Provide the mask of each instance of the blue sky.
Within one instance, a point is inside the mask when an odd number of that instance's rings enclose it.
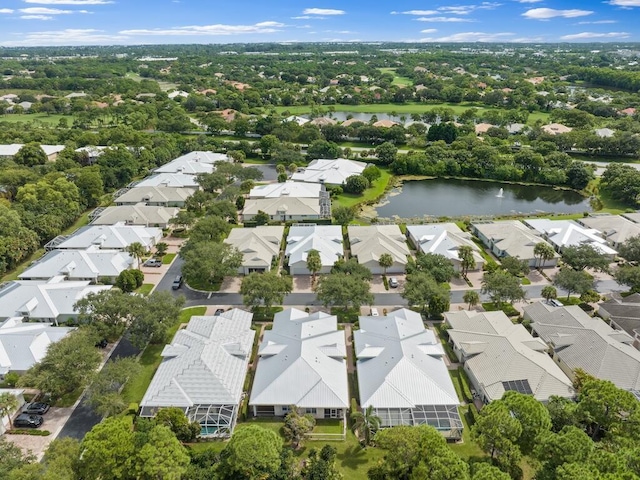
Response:
[[[489,42],[579,42],[591,41],[616,42],[640,41],[640,0],[498,0],[494,1],[400,0],[389,2],[378,0],[341,0],[302,3],[290,0],[238,0],[232,1],[208,0],[0,0],[0,46],[141,44],[185,43],[297,42],[356,41]]]

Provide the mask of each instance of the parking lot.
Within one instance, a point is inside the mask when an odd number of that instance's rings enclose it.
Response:
[[[49,436],[23,435],[6,435],[4,436],[8,441],[13,443],[22,449],[26,453],[30,452],[40,460],[49,444],[55,439],[62,429],[67,420],[73,411],[73,407],[65,408],[60,408],[52,407],[44,416],[44,424],[38,429],[52,432]]]

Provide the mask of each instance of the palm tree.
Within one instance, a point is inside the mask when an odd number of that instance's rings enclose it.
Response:
[[[471,308],[477,305],[480,301],[480,298],[479,293],[473,290],[469,290],[464,293],[463,297],[463,301],[469,305],[468,309],[471,310]]]
[[[557,292],[556,288],[550,285],[546,285],[548,286],[543,287],[541,291],[541,293],[542,297],[546,299],[548,303],[551,299],[557,299]]]
[[[548,243],[544,242],[538,242],[534,247],[534,256],[538,258],[536,268],[540,269],[545,262],[552,259],[554,257],[555,253],[554,249]]]
[[[11,416],[16,409],[20,405],[16,396],[8,392],[0,394],[0,422],[6,415],[9,420],[9,426],[11,430],[13,428]]]
[[[312,287],[315,283],[317,274],[322,268],[322,263],[319,251],[314,249],[312,249],[307,252],[307,259],[306,263],[307,269],[311,272],[312,276]]]
[[[159,242],[156,246],[156,256],[158,257],[162,257],[167,253],[168,245],[167,243],[163,242]]]
[[[129,245],[126,249],[127,253],[128,253],[132,256],[137,259],[138,263],[146,254],[147,253],[145,247],[139,242],[133,242],[133,243]]]
[[[392,254],[384,253],[380,255],[378,263],[383,269],[383,275],[387,276],[386,275],[386,272],[388,268],[392,266],[394,262],[393,257],[390,255]]]
[[[381,421],[380,417],[375,414],[373,406],[369,405],[364,412],[355,411],[351,413],[351,419],[353,422],[353,430],[359,432],[363,437],[365,446],[370,445],[375,433],[380,427]]]
[[[473,249],[467,245],[463,245],[458,250],[458,257],[460,260],[460,265],[462,272],[462,276],[466,277],[468,272],[471,268],[475,267],[475,259],[473,255]]]

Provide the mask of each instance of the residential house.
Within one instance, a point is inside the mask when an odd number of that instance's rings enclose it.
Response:
[[[506,128],[510,134],[514,135],[522,133],[522,132],[528,128],[527,125],[520,123],[514,123],[507,125]]]
[[[303,224],[291,226],[286,242],[285,258],[287,259],[289,270],[291,275],[310,275],[311,273],[307,267],[307,258],[310,250],[315,250],[319,252],[321,261],[322,268],[318,273],[325,274],[329,273],[336,261],[344,257],[344,249],[343,242],[342,227],[338,225],[325,225]]]
[[[399,123],[387,119],[383,119],[373,123],[372,126],[379,128],[390,128],[394,126],[399,125]]]
[[[104,282],[113,283],[121,272],[128,269],[137,267],[137,261],[128,253],[118,250],[109,250],[101,249],[96,245],[92,245],[84,250],[53,250],[47,253],[18,276],[22,280],[46,280],[59,276],[64,276],[66,280],[77,281]]]
[[[384,269],[380,266],[379,261],[380,257],[384,254],[390,254],[393,260],[392,266],[386,269],[386,273],[404,273],[407,264],[410,251],[406,243],[406,238],[402,233],[398,225],[373,225],[371,226],[348,226],[348,234],[350,245],[350,250],[351,256],[356,258],[360,264],[365,266],[375,274],[380,274],[384,273]]]
[[[63,338],[75,328],[54,326],[50,323],[24,322],[22,317],[10,317],[0,322],[0,380],[4,379],[4,375],[10,372],[22,374],[42,359],[45,355],[49,346]]]
[[[354,331],[354,337],[359,395],[362,408],[374,407],[374,412],[381,420],[381,427],[391,427],[401,425],[431,425],[449,438],[461,439],[463,424],[457,409],[460,403],[444,360],[446,354],[439,340],[431,329],[425,329],[421,314],[406,309],[399,309],[385,316],[359,316],[360,329]]]
[[[90,215],[92,225],[115,225],[119,224],[132,225],[139,225],[149,227],[167,228],[171,219],[175,217],[180,210],[174,206],[169,208],[153,206],[147,206],[143,204],[136,205],[132,205],[112,206],[97,210]]]
[[[484,259],[480,253],[480,249],[473,241],[471,236],[468,232],[464,232],[454,223],[441,223],[443,224],[407,225],[407,236],[419,252],[426,254],[437,254],[445,256],[453,265],[456,271],[461,271],[461,261],[459,257],[459,249],[462,247],[471,247],[474,260],[474,266],[469,270],[482,270],[484,263]]]
[[[278,259],[284,230],[284,226],[259,226],[255,228],[236,228],[232,229],[228,237],[224,242],[237,248],[243,255],[242,265],[238,269],[239,274],[247,275],[254,272],[266,272],[271,270],[273,262]]]
[[[551,135],[555,135],[572,132],[570,131],[574,130],[570,127],[557,123],[550,123],[552,124],[545,125],[541,127],[543,132]]]
[[[495,127],[494,125],[487,123],[481,123],[476,125],[475,126],[475,132],[477,135],[481,135],[487,133],[487,131],[491,128]]]
[[[204,173],[212,173],[215,169],[215,164],[219,162],[228,162],[229,158],[226,154],[222,154],[204,151],[194,151],[181,156],[155,169],[155,173],[179,173],[191,175],[196,175]]]
[[[334,119],[326,117],[319,117],[310,121],[309,123],[316,126],[321,127],[327,126],[330,125],[334,125],[337,123]]]
[[[193,316],[185,328],[178,331],[170,344],[166,345],[161,354],[162,360],[140,404],[140,417],[154,417],[159,409],[173,407],[181,409],[191,422],[198,422],[201,426],[200,436],[215,437],[229,437],[233,433],[243,396],[243,388],[254,341],[255,331],[251,329],[252,314],[238,309],[233,309],[216,316]]]
[[[596,215],[579,219],[577,222],[583,226],[598,232],[613,249],[619,249],[620,245],[632,237],[640,235],[640,224],[635,223],[628,219],[618,215]]]
[[[608,300],[598,305],[598,315],[607,321],[613,328],[624,331],[634,338],[633,345],[635,348],[640,350],[640,293],[634,293],[625,297],[615,293]]]
[[[330,218],[331,214],[331,207],[329,197],[313,198],[308,198],[288,197],[284,196],[272,198],[247,199],[242,213],[244,221],[250,221],[260,212],[265,212],[272,221],[295,221],[316,220]]]
[[[12,159],[22,148],[25,144],[9,144],[7,145],[0,145],[0,158],[5,158]],[[58,155],[65,147],[65,145],[40,145],[46,156],[49,161],[55,161]]]
[[[510,256],[528,261],[530,267],[553,267],[557,265],[559,255],[555,254],[554,257],[548,260],[542,260],[534,255],[534,249],[536,244],[541,243],[547,243],[543,238],[537,235],[530,229],[520,222],[515,220],[510,220],[506,221],[502,221],[482,223],[475,223],[471,225],[472,231],[493,254],[499,258]]]
[[[131,186],[134,187],[148,187],[152,186],[161,187],[199,188],[199,185],[196,179],[196,175],[176,172],[174,173],[160,173],[150,176]]]
[[[198,190],[196,187],[180,187],[158,186],[152,186],[144,187],[136,186],[125,191],[114,200],[115,205],[133,205],[142,203],[148,206],[177,207],[184,208],[189,197]]]
[[[598,137],[603,138],[611,138],[614,136],[615,132],[614,130],[607,128],[601,128],[595,130],[595,133]]]
[[[289,181],[281,183],[273,183],[256,186],[249,191],[249,198],[255,199],[260,198],[275,198],[284,197],[307,198],[319,198],[325,194],[326,196],[326,190],[324,185],[319,183],[306,183],[300,182]]]
[[[309,122],[310,120],[306,118],[300,116],[296,116],[292,115],[283,120],[285,122],[293,122],[301,126]]]
[[[637,212],[634,212],[622,214],[623,217],[635,223],[640,224],[640,211],[635,211]]]
[[[12,317],[24,317],[28,321],[39,321],[57,324],[77,317],[77,312],[74,307],[76,302],[89,294],[111,289],[110,285],[90,285],[90,281],[66,281],[62,275],[45,281],[40,280],[30,281],[11,281],[0,287],[0,319],[6,319]]]
[[[319,159],[311,161],[308,166],[298,169],[298,172],[294,173],[291,178],[295,181],[315,183],[334,184],[340,185],[346,182],[346,179],[351,176],[362,174],[367,164],[363,162],[339,158],[337,159]]]
[[[291,308],[276,314],[274,318],[273,329],[265,331],[258,352],[258,362],[250,398],[249,405],[254,416],[285,416],[293,405],[298,407],[302,413],[308,413],[318,419],[329,418],[345,418],[350,402],[348,387],[346,358],[347,354],[344,331],[337,329],[337,317],[321,312],[309,314],[295,308]]]
[[[557,251],[561,253],[565,247],[573,247],[581,245],[590,245],[597,251],[607,256],[612,260],[617,253],[614,249],[608,246],[600,231],[593,229],[584,227],[573,221],[567,220],[529,219],[524,221],[524,223],[548,241]]]
[[[475,394],[486,403],[500,399],[506,391],[515,391],[532,396],[542,402],[546,402],[553,396],[572,398],[575,394],[571,381],[558,365],[547,354],[547,345],[541,339],[532,337],[523,325],[514,323],[501,311],[489,312],[464,311],[445,313],[445,322],[452,347],[470,380]]]
[[[598,318],[592,318],[578,306],[555,307],[542,301],[526,306],[524,310],[524,318],[530,321],[533,332],[546,342],[553,359],[572,380],[576,370],[579,369],[597,378],[613,382],[619,388],[639,392],[640,388],[640,352],[632,346],[633,338],[626,331],[616,330]]]
[[[82,227],[69,236],[61,236],[48,243],[45,247],[49,251],[54,249],[59,250],[85,250],[93,246],[100,249],[125,251],[132,243],[140,243],[145,249],[149,250],[159,242],[162,238],[162,230],[154,227],[147,227],[135,225],[126,225],[122,222],[114,225],[89,225]]]
[[[107,146],[85,146],[76,149],[75,152],[83,154],[86,154],[87,158],[87,162],[91,165],[95,164],[106,149],[111,148]]]

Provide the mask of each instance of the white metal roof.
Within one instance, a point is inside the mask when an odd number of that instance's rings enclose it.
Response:
[[[269,215],[289,215],[294,216],[298,215],[315,216],[319,216],[321,212],[320,199],[318,198],[279,197],[278,197],[276,198],[268,198],[248,199],[246,200],[243,212],[246,215],[255,215],[261,210]]]
[[[66,321],[65,316],[71,316],[77,313],[74,308],[76,302],[90,293],[95,293],[112,288],[108,285],[89,285],[90,281],[64,281],[64,277],[55,277],[47,281],[36,280],[32,281],[12,281],[0,290],[0,318],[6,318],[16,316],[25,316],[36,319],[55,319],[59,317]]]
[[[295,405],[302,408],[349,408],[349,403],[346,358],[346,348],[344,332],[337,329],[337,317],[319,312],[310,315],[300,310],[292,308],[276,314],[274,319],[273,330],[266,330],[258,353],[259,359],[250,399],[250,405]]]
[[[597,215],[583,218],[578,221],[587,227],[601,232],[601,234],[605,239],[615,243],[622,243],[631,237],[640,235],[640,224],[635,223],[628,219],[618,215]]]
[[[289,197],[294,197],[319,198],[321,190],[324,190],[324,186],[319,183],[309,183],[288,181],[283,183],[275,183],[257,186],[251,189],[249,194],[249,198],[266,198]]]
[[[194,187],[199,188],[199,185],[194,175],[183,173],[159,173],[148,177],[136,184],[135,187],[162,186],[175,187]]]
[[[174,159],[173,162],[178,161],[182,161],[204,163],[213,164],[222,161],[228,161],[230,160],[227,154],[211,152],[212,151],[192,151]]]
[[[138,242],[147,248],[149,248],[162,238],[162,229],[154,227],[148,227],[137,225],[126,225],[123,223],[112,225],[90,225],[80,228],[64,241],[57,245],[56,249],[77,249],[82,250],[94,245],[107,249],[123,250],[133,243]]]
[[[10,371],[25,371],[43,358],[49,346],[62,338],[75,328],[68,327],[56,327],[49,323],[41,323],[37,322],[23,323],[22,317],[11,317],[0,323],[0,373],[6,373]]]
[[[151,206],[147,206],[143,204],[131,205],[111,206],[104,209],[96,219],[92,221],[92,225],[115,225],[121,223],[125,223],[131,225],[140,225],[144,226],[151,225],[161,225],[165,224],[179,212],[179,208],[173,207]]]
[[[458,252],[460,247],[465,246],[471,247],[476,264],[480,264],[484,263],[479,247],[472,241],[470,234],[464,232],[454,223],[445,223],[441,224],[407,225],[407,231],[412,238],[416,241],[416,247],[423,253],[439,254],[455,262],[460,261]]]
[[[279,255],[281,241],[284,233],[284,226],[259,226],[255,228],[236,228],[232,229],[228,237],[224,242],[237,248],[243,255],[243,261],[242,265],[246,267],[268,267],[272,264],[273,257]]]
[[[348,233],[351,249],[351,254],[357,257],[359,263],[364,264],[373,261],[378,262],[381,255],[387,253],[393,257],[394,263],[403,264],[407,264],[407,256],[411,254],[406,243],[406,238],[397,225],[373,225],[371,226],[348,226]]]
[[[0,156],[13,156],[17,154],[24,145],[25,144],[6,144],[4,145],[0,145]],[[47,156],[61,152],[65,147],[65,145],[48,145],[40,145],[41,148]]]
[[[213,163],[202,162],[196,157],[184,158],[186,157],[179,157],[153,170],[157,173],[180,173],[192,175],[196,175],[204,173],[212,173],[215,168]]]
[[[531,388],[534,397],[541,401],[547,401],[551,395],[566,397],[574,397],[574,391],[570,380],[546,352],[547,346],[541,339],[535,338],[520,324],[515,324],[502,312],[482,312],[461,311],[445,313],[446,323],[450,326],[448,334],[456,346],[466,357],[465,366],[479,382],[490,400],[500,399],[505,391],[504,382],[526,380]]]
[[[232,405],[240,402],[255,333],[251,328],[252,314],[238,309],[233,309],[216,316],[193,316],[185,329],[178,330],[171,344],[166,345],[162,353],[163,360],[155,374],[141,402],[142,407],[186,407],[194,405]]]
[[[377,408],[413,408],[420,405],[459,405],[459,401],[443,358],[445,353],[440,342],[431,330],[425,328],[420,314],[406,309],[399,309],[386,316],[368,317],[359,317],[360,329],[354,332],[355,351],[356,353],[360,402],[363,408],[370,406]]]
[[[308,166],[293,174],[291,178],[295,181],[331,184],[341,184],[345,182],[347,178],[353,175],[360,174],[363,172],[367,164],[363,162],[339,158],[337,159],[319,159],[311,161]]]
[[[178,202],[184,202],[198,189],[195,187],[177,187],[149,186],[145,187],[135,186],[118,197],[114,201],[116,204],[121,203],[135,204],[136,203],[155,203]]]
[[[585,244],[589,244],[598,251],[604,254],[611,255],[615,255],[617,252],[606,244],[606,241],[598,230],[584,227],[573,221],[568,220],[530,219],[523,221],[529,226],[539,233],[546,236],[549,242],[560,248]]]
[[[46,254],[35,263],[19,275],[19,279],[48,279],[60,275],[70,278],[96,280],[102,277],[116,277],[123,271],[131,267],[134,261],[130,254],[119,250],[101,250],[95,244],[84,250],[54,250]]]
[[[572,369],[579,368],[596,377],[611,381],[620,388],[627,389],[640,390],[640,352],[632,346],[633,338],[627,333],[621,330],[615,330],[599,318],[592,318],[577,306],[555,307],[541,301],[525,307],[525,314],[532,322],[532,328],[544,341],[552,345],[557,356]]]
[[[316,225],[310,224],[290,227],[285,254],[289,259],[289,265],[291,265],[302,262],[306,264],[308,251],[313,249],[318,251],[320,255],[322,266],[333,266],[336,261],[344,255],[343,239],[341,226],[335,225]]]

